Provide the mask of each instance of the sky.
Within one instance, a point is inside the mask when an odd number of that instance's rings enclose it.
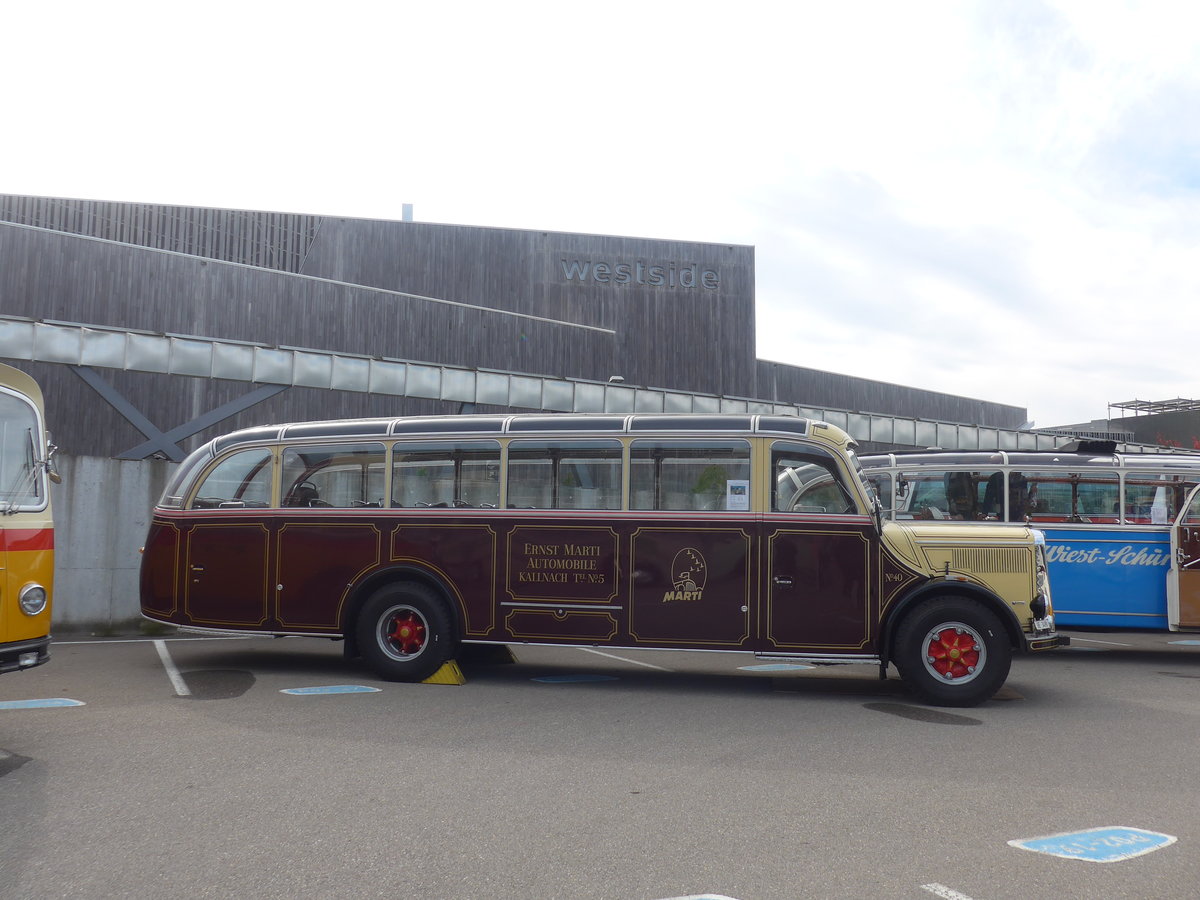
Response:
[[[0,193],[400,219],[407,203],[418,221],[753,245],[756,259],[757,351],[759,358],[1023,407],[1038,427],[1102,420],[1119,401],[1200,398],[1193,313],[1200,290],[1200,6],[1187,0],[1136,3],[1111,0],[684,2],[290,2],[136,2],[17,4],[5,9],[5,51],[0,56]]]

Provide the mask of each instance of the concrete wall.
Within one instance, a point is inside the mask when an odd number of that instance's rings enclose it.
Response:
[[[51,488],[55,522],[55,574],[53,622],[54,630],[104,632],[135,630],[140,622],[138,578],[140,565],[139,549],[145,540],[153,508],[176,464],[157,460],[131,461],[60,453],[55,457],[63,482]]]

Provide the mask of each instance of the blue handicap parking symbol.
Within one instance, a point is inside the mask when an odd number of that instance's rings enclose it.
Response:
[[[0,709],[20,709],[66,707],[85,706],[83,702],[67,698],[48,698],[44,699],[38,699],[7,701],[0,702]]]
[[[1008,841],[1009,845],[1019,848],[1065,858],[1105,863],[1125,860],[1146,854],[1175,843],[1176,837],[1132,827],[1108,826],[1036,838]]]

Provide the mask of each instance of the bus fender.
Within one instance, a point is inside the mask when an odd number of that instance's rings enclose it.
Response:
[[[386,584],[408,581],[426,585],[439,594],[444,601],[451,617],[456,644],[462,632],[464,617],[457,594],[440,574],[422,566],[406,563],[374,570],[350,588],[347,594],[347,599],[340,617],[340,625],[346,644],[347,655],[355,651],[353,647],[355,624],[360,610],[375,591]]]
[[[898,600],[886,613],[881,627],[880,666],[881,678],[886,678],[886,673],[891,657],[892,642],[900,623],[909,612],[925,600],[945,596],[960,596],[979,601],[986,608],[998,616],[1008,635],[1012,645],[1018,652],[1024,650],[1023,630],[1014,612],[999,596],[984,587],[968,582],[936,580],[925,583]]]

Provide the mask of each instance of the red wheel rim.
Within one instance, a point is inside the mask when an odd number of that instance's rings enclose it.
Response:
[[[426,645],[427,637],[427,626],[423,617],[413,608],[405,606],[392,609],[380,621],[380,635],[387,650],[395,657],[409,658],[420,654]]]
[[[928,633],[923,650],[924,663],[927,670],[941,681],[958,684],[973,680],[983,669],[986,659],[986,647],[980,634],[965,624],[958,622],[952,622],[937,626]]]

